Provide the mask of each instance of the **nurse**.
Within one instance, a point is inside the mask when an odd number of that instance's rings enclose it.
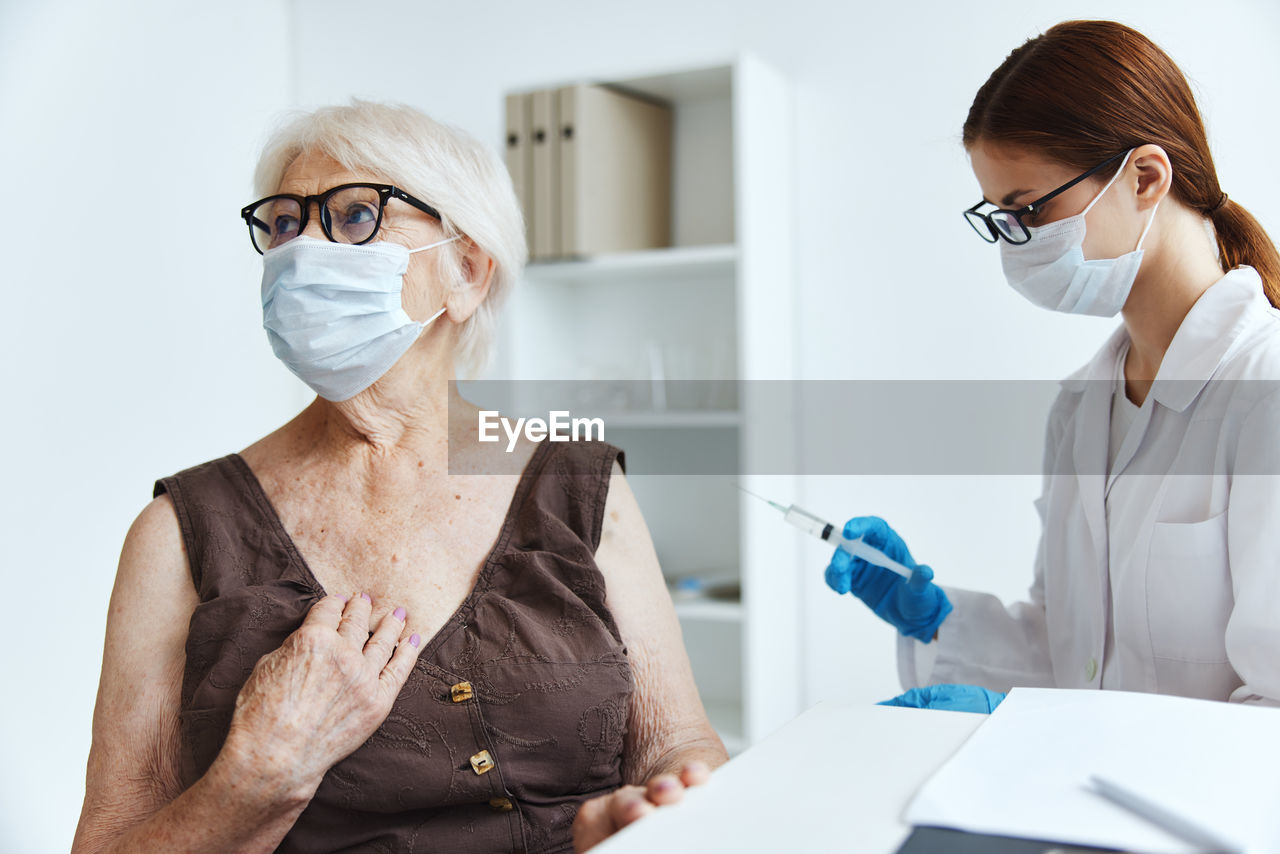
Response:
[[[1008,284],[1032,302],[1049,310],[1124,319],[1093,359],[1063,383],[1047,423],[1044,488],[1036,504],[1043,526],[1028,600],[1006,607],[993,595],[937,586],[924,566],[909,581],[837,550],[825,576],[833,590],[853,593],[899,630],[899,672],[907,692],[891,704],[989,712],[1013,686],[1132,690],[1247,703],[1280,704],[1280,476],[1280,279],[1280,254],[1259,223],[1220,188],[1201,117],[1185,78],[1169,57],[1142,34],[1114,22],[1077,21],[1059,24],[1013,51],[975,95],[962,135],[984,199],[964,213],[979,237],[998,248]],[[916,566],[903,540],[881,518],[860,516],[845,524],[845,537],[861,537],[909,566]]]

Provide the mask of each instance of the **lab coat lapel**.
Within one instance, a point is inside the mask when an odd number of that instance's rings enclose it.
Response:
[[[1117,479],[1136,454],[1149,426],[1154,410],[1154,400],[1152,403],[1142,406],[1123,439],[1114,461],[1107,474],[1104,492],[1104,503]],[[1107,430],[1109,443],[1110,425],[1108,420]],[[1106,453],[1110,454],[1109,446]]]
[[[1203,293],[1182,321],[1163,358],[1150,392],[1156,402],[1175,412],[1183,412],[1196,397],[1222,364],[1228,352],[1260,309],[1266,310],[1268,304],[1259,275],[1251,267],[1240,267],[1231,271]]]
[[[1077,421],[1073,447],[1073,465],[1083,512],[1089,527],[1094,554],[1103,578],[1107,567],[1107,533],[1105,511],[1106,462],[1109,420],[1110,396],[1107,382],[1091,381],[1085,387]]]
[[[1107,531],[1105,509],[1106,463],[1109,437],[1110,405],[1117,360],[1128,342],[1127,330],[1121,324],[1089,363],[1063,382],[1064,387],[1082,394],[1074,424],[1075,433],[1072,448],[1072,465],[1082,511],[1089,528],[1091,544],[1099,581],[1105,590],[1108,568]]]
[[[1106,479],[1104,503],[1115,481],[1135,455],[1154,413],[1156,404],[1178,413],[1186,409],[1216,372],[1258,305],[1267,305],[1260,279],[1252,268],[1237,268],[1209,288],[1192,307],[1180,325],[1163,358],[1145,403],[1124,439]],[[1112,339],[1117,345],[1111,369],[1114,378],[1127,351],[1124,340]]]
[[[1072,464],[1078,503],[1088,531],[1079,531],[1079,539],[1073,550],[1077,556],[1071,560],[1070,569],[1074,577],[1067,586],[1076,591],[1069,606],[1074,613],[1064,614],[1073,636],[1061,662],[1063,669],[1058,678],[1060,687],[1098,687],[1095,677],[1105,643],[1105,627],[1109,564],[1104,496],[1105,468],[1108,433],[1109,399],[1106,382],[1086,382],[1074,419],[1075,433],[1072,444]]]

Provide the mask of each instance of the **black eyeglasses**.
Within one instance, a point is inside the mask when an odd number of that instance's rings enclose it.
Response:
[[[1032,238],[1028,226],[1024,224],[1023,217],[1035,214],[1049,201],[1130,153],[1126,151],[1111,157],[1049,193],[1018,209],[999,209],[985,213],[976,210],[989,202],[984,199],[963,213],[967,221],[983,240],[993,244],[1001,239],[1016,245],[1028,242]]]
[[[303,196],[290,194],[271,195],[242,208],[241,215],[248,225],[253,246],[260,254],[285,243],[301,234],[307,226],[311,202],[319,205],[321,228],[329,241],[357,245],[369,242],[377,235],[387,202],[392,198],[400,199],[436,219],[441,220],[439,212],[433,207],[392,185],[372,183],[350,183],[336,186],[318,195]]]

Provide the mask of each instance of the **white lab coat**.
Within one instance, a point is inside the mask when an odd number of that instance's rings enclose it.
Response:
[[[1089,363],[1063,382],[1047,423],[1044,486],[1036,504],[1043,526],[1028,600],[1007,607],[990,594],[944,587],[954,607],[932,644],[899,637],[899,673],[905,687],[942,683],[970,683],[1005,692],[1015,686],[1118,689],[1247,702],[1280,703],[1280,392],[1280,312],[1268,305],[1257,271],[1245,266],[1228,273],[1201,296],[1181,324],[1161,364],[1153,386],[1107,474],[1110,405],[1118,364],[1129,342],[1123,325]]]

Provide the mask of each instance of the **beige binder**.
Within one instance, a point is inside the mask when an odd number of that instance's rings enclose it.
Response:
[[[534,240],[532,209],[532,148],[530,142],[530,94],[508,94],[506,98],[506,132],[505,161],[519,202],[524,220],[527,243],[531,248]]]
[[[531,258],[540,260],[560,256],[560,182],[559,143],[556,90],[545,90],[532,93],[531,98],[532,182]]]
[[[671,112],[668,107],[599,85],[575,85],[558,90],[560,153],[559,199],[559,255],[577,256],[669,246],[671,221]]]

